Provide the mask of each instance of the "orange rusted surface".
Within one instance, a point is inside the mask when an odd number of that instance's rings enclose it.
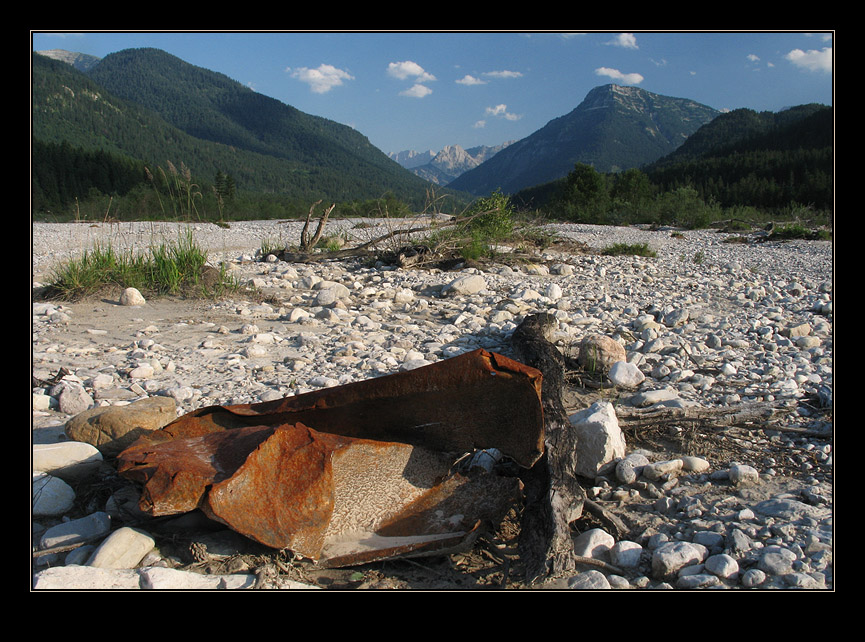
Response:
[[[186,415],[137,442],[118,457],[119,472],[143,484],[141,509],[158,516],[198,509],[242,534],[274,548],[287,548],[328,565],[346,565],[394,556],[441,550],[471,539],[481,521],[499,519],[521,491],[518,480],[489,474],[466,476],[450,472],[455,457],[474,449],[496,447],[522,466],[530,467],[543,453],[543,421],[540,398],[541,376],[538,371],[496,354],[479,350],[422,368],[264,403],[204,408]]]

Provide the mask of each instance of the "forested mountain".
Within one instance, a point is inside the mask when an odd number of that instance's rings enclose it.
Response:
[[[663,218],[658,209],[711,209],[759,211],[766,215],[783,215],[803,208],[826,214],[833,211],[834,153],[834,129],[833,108],[821,105],[804,105],[774,113],[740,109],[719,116],[699,129],[677,150],[653,163],[621,172],[601,173],[591,166],[579,163],[563,178],[521,190],[512,197],[521,206],[553,211],[568,219],[567,210],[580,211],[579,215],[596,221],[602,218],[625,221],[642,221]]]
[[[447,186],[481,196],[500,188],[505,193],[511,194],[528,187],[546,183],[564,177],[578,163],[590,165],[600,172],[613,172],[641,166],[664,156],[675,150],[692,134],[721,112],[691,100],[662,96],[638,88],[607,85],[591,90],[580,105],[567,115],[555,119],[533,134],[509,146],[476,168],[463,174]]]
[[[32,130],[34,142],[64,144],[83,152],[99,150],[146,163],[151,169],[171,163],[188,167],[195,176],[211,180],[220,172],[232,176],[238,190],[276,194],[308,204],[318,199],[345,201],[379,198],[389,192],[411,204],[422,204],[428,184],[387,157],[361,134],[347,126],[308,114],[245,87],[223,75],[193,66],[158,49],[123,50],[105,57],[85,74],[68,65],[34,53],[32,68],[33,111]]]
[[[747,109],[739,109],[722,115],[696,132],[676,152],[642,169],[661,192],[685,185],[693,187],[704,200],[718,202],[723,208],[741,204],[768,209],[783,207],[792,202],[822,209],[831,209],[833,197],[834,153],[834,116],[832,107],[810,104],[775,112],[758,112]]]

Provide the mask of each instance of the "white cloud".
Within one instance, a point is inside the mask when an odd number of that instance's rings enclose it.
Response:
[[[506,104],[500,104],[494,107],[490,107],[486,108],[485,113],[492,116],[504,118],[504,119],[513,121],[518,120],[521,116],[508,112]]]
[[[800,49],[795,49],[790,52],[784,57],[797,67],[811,71],[827,72],[831,74],[833,65],[832,58],[832,47],[827,47],[820,50],[812,50],[804,51]]]
[[[388,75],[401,80],[412,79],[415,84],[410,88],[401,92],[400,95],[409,97],[422,98],[433,92],[427,87],[423,83],[437,80],[435,76],[425,71],[422,66],[412,61],[390,62],[387,71]]]
[[[391,76],[401,80],[412,78],[416,82],[427,82],[436,80],[435,76],[425,71],[421,65],[411,61],[396,62],[389,63],[387,73]]]
[[[416,83],[409,89],[400,92],[400,95],[409,97],[422,98],[432,93],[432,90],[425,86],[419,83]]]
[[[747,60],[751,62],[759,62],[760,58],[756,55],[754,54],[750,54],[747,56]]]
[[[519,78],[524,75],[520,72],[505,70],[500,71],[484,72],[484,76],[495,78]]]
[[[484,128],[486,124],[486,120],[477,120],[473,126],[473,128],[479,129]]]
[[[322,64],[314,69],[303,67],[294,69],[288,68],[287,70],[292,77],[308,84],[314,93],[326,93],[335,87],[342,85],[344,81],[355,79],[350,74],[331,65],[326,64]]]
[[[470,86],[477,85],[481,85],[486,84],[486,81],[473,76],[467,74],[467,75],[462,78],[455,81],[458,84]]]
[[[637,73],[623,73],[618,70],[604,67],[602,67],[595,70],[595,73],[600,76],[607,76],[614,80],[630,85],[641,83],[644,79],[644,77]]]
[[[607,43],[608,44],[625,48],[634,49],[638,49],[635,36],[631,33],[621,33],[612,40]]]

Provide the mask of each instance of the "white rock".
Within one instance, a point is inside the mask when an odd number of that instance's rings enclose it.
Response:
[[[602,590],[611,589],[611,586],[606,576],[599,571],[593,569],[581,573],[569,579],[567,583],[568,587],[573,590]]]
[[[557,301],[561,298],[563,293],[562,288],[558,284],[553,282],[548,284],[544,291],[545,296],[553,301]]]
[[[132,569],[113,570],[83,566],[61,566],[51,568],[41,571],[34,576],[33,585],[34,590],[94,590],[98,591],[111,589],[124,590],[139,589],[141,581],[138,572]]]
[[[125,289],[122,293],[119,301],[122,306],[137,306],[144,305],[146,302],[140,291],[135,288],[130,287]]]
[[[610,560],[613,565],[625,569],[630,568],[634,568],[639,565],[640,560],[643,549],[639,543],[627,540],[621,540],[613,545],[610,549]]]
[[[568,420],[574,427],[578,442],[577,464],[574,472],[590,479],[595,477],[600,467],[618,458],[624,457],[626,446],[624,436],[619,426],[614,407],[608,402],[596,402],[586,409],[571,415]]]
[[[451,293],[459,295],[466,295],[475,294],[486,289],[487,285],[485,280],[481,275],[470,274],[456,278],[443,288],[443,293]]]
[[[603,560],[609,559],[609,552],[616,542],[612,535],[599,528],[594,528],[582,533],[574,539],[574,553],[579,556]]]
[[[728,475],[730,481],[736,485],[753,484],[759,482],[759,472],[752,466],[744,464],[734,464],[729,468]]]
[[[610,368],[608,376],[611,382],[618,386],[631,388],[636,387],[645,380],[645,376],[636,365],[625,361],[620,361],[613,364]]]
[[[99,450],[90,444],[76,441],[68,441],[50,444],[33,444],[33,468],[66,480],[77,480],[93,474],[99,467],[103,460],[103,456]]]
[[[667,389],[656,390],[648,391],[634,395],[629,400],[629,404],[639,407],[644,407],[677,399],[679,394],[676,391]]]
[[[154,540],[147,534],[139,530],[128,527],[122,527],[115,531],[98,546],[88,561],[87,566],[108,569],[134,568],[139,564],[146,554],[152,550],[155,544]]]

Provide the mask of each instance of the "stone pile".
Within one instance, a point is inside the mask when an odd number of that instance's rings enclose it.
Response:
[[[122,512],[116,497],[114,507],[97,506],[84,518],[67,517],[80,482],[69,475],[96,475],[124,443],[123,430],[112,423],[111,412],[138,403],[152,430],[184,412],[209,405],[263,401],[418,367],[478,348],[509,354],[509,335],[527,314],[549,311],[559,321],[553,340],[587,370],[601,370],[616,389],[619,403],[635,407],[710,407],[787,400],[797,409],[787,420],[791,433],[754,431],[742,440],[754,457],[717,466],[698,458],[664,460],[656,453],[634,449],[616,431],[614,405],[597,404],[572,420],[587,425],[598,450],[583,458],[590,499],[637,506],[648,525],[638,541],[612,541],[610,533],[592,533],[600,542],[585,545],[588,555],[619,569],[593,569],[559,581],[562,588],[832,588],[832,425],[822,419],[833,402],[832,249],[828,242],[730,244],[715,232],[688,232],[676,239],[667,231],[561,225],[556,231],[600,249],[615,242],[647,242],[659,252],[657,258],[546,252],[537,263],[456,271],[408,270],[349,261],[302,265],[255,255],[255,246],[221,255],[236,277],[264,295],[203,304],[168,320],[147,318],[148,302],[136,301],[136,311],[119,323],[110,303],[87,316],[94,304],[33,303],[34,540],[37,548],[52,548],[71,532],[95,541],[92,546],[34,558],[36,588],[81,585],[163,587],[180,572],[148,546],[148,533],[118,529],[101,541]],[[134,563],[120,553],[96,552],[121,533],[122,546],[143,552]],[[223,585],[246,586],[251,578],[225,577]],[[799,481],[792,489],[782,472],[796,469]]]

